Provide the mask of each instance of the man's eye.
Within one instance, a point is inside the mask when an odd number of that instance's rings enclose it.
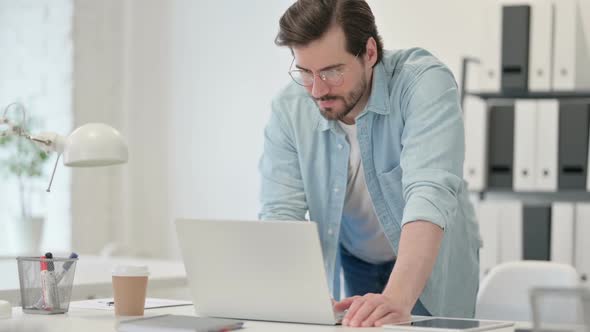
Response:
[[[332,69],[324,72],[322,73],[327,77],[331,77],[336,76],[340,74],[340,69]]]

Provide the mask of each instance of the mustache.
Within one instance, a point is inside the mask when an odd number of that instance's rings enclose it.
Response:
[[[337,96],[327,95],[319,98],[313,98],[317,101],[326,101],[338,99],[342,99],[342,97],[341,96]]]

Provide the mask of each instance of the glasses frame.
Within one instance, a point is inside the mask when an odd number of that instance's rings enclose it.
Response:
[[[342,85],[344,81],[343,77],[345,72],[349,71],[349,67],[345,67],[344,69],[340,70],[339,75],[339,83],[335,84],[330,83],[327,79],[326,73],[325,72],[338,70],[334,69],[323,70],[316,73],[300,69],[289,69],[288,73],[292,80],[297,84],[305,87],[309,87],[313,86],[315,81],[315,77],[317,76],[327,85],[331,87],[337,87]],[[312,74],[312,78],[311,83],[307,85],[300,83],[294,78],[293,73],[295,72],[304,73],[308,73]],[[359,54],[360,56],[361,50],[355,55],[354,60],[358,59]],[[292,61],[289,67],[292,68],[295,58],[293,57]]]

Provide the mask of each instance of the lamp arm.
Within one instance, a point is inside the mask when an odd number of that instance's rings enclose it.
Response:
[[[37,135],[31,136],[29,135],[24,137],[34,142],[40,148],[47,152],[56,152],[61,155],[64,151],[66,138],[63,136],[56,133],[50,132],[44,132]]]
[[[62,153],[64,152],[66,138],[56,133],[50,132],[44,132],[37,135],[32,135],[27,132],[25,128],[26,122],[26,109],[19,103],[12,103],[5,108],[3,113],[0,117],[0,137],[15,136],[21,137],[31,141],[38,147],[47,152],[57,152],[57,157],[48,187],[45,191],[50,192],[51,187],[57,166]],[[22,115],[22,120],[20,125],[12,123],[6,116],[7,113],[12,107],[20,111]],[[2,130],[2,127],[9,127],[6,129]]]
[[[58,154],[62,154],[64,150],[65,146],[65,137],[56,133],[50,132],[44,132],[37,135],[31,135],[21,126],[12,124],[7,118],[0,117],[0,125],[7,125],[8,129],[0,131],[0,137],[15,136],[22,137],[31,141],[37,146],[46,152],[57,152]]]

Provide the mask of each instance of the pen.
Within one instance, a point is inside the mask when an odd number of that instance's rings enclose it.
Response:
[[[57,290],[58,290],[58,286],[61,281],[66,275],[68,271],[71,267],[75,261],[68,261],[63,264],[62,271],[58,273],[53,275],[54,283],[55,295],[57,300],[59,300]],[[47,307],[47,303],[45,299],[46,291],[47,290],[43,290],[44,283],[43,270],[43,261],[47,258],[53,258],[53,255],[49,252],[43,257],[41,257],[42,261],[41,268],[42,273],[41,274],[42,288],[43,292],[41,297],[34,306],[35,308],[42,309]],[[54,271],[55,267],[54,263],[55,262],[51,261],[46,263],[46,270],[50,270]],[[71,259],[79,257],[75,252],[72,252],[69,257]]]
[[[66,262],[65,262],[62,268],[62,271],[57,274],[56,277],[56,283],[59,284],[60,282],[64,277],[72,265],[73,265],[74,261],[68,261]],[[72,252],[69,257],[71,259],[78,258],[78,255],[74,252]]]
[[[41,257],[41,278],[44,304],[44,309],[60,308],[60,305],[56,279],[55,276],[55,266],[53,260],[53,256],[51,252],[47,252],[44,257]]]

